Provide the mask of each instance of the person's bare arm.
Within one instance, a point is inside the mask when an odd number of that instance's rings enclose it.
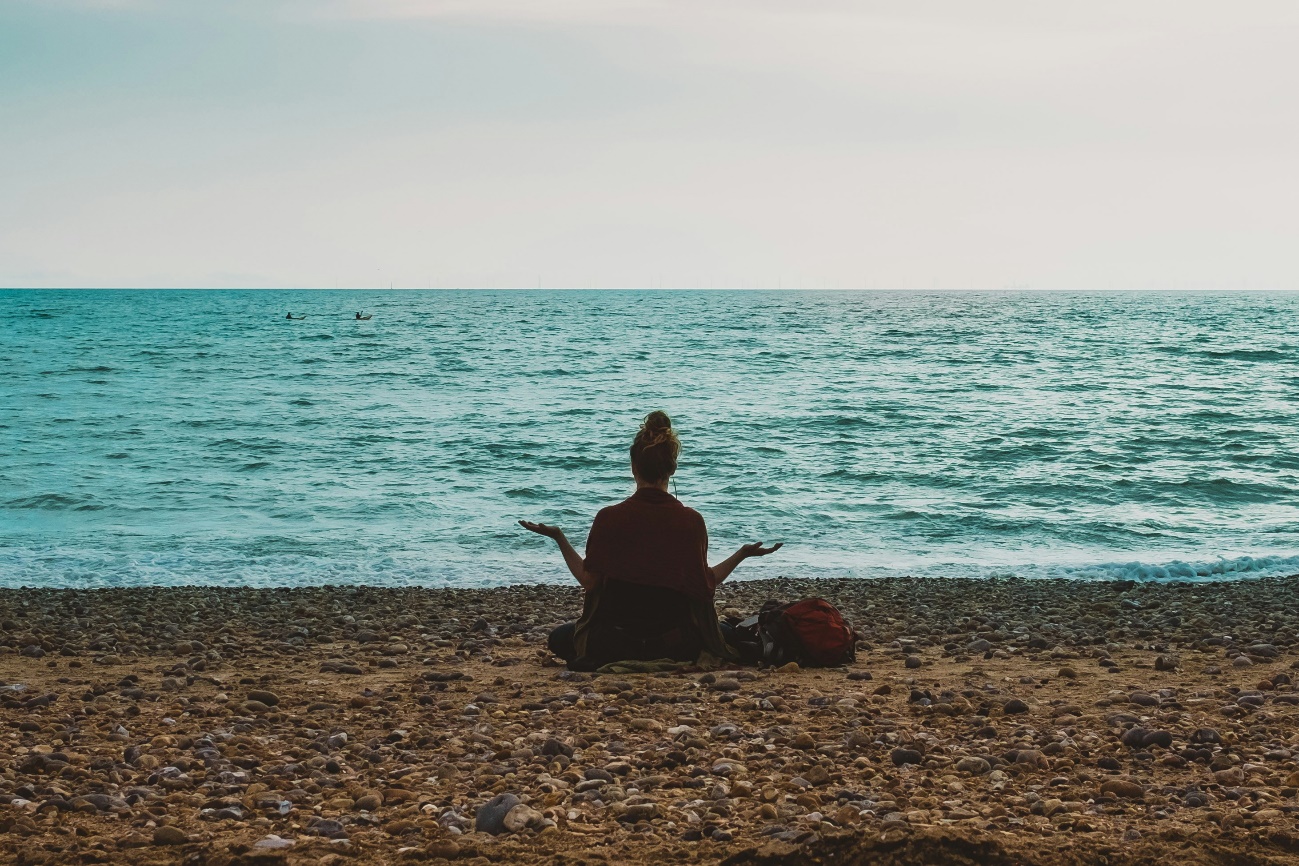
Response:
[[[741,562],[750,557],[758,557],[765,556],[774,552],[783,546],[783,542],[767,547],[763,547],[760,541],[743,546],[729,557],[711,568],[714,588],[726,579],[729,575]]]
[[[575,578],[584,589],[592,589],[598,582],[595,577],[589,574],[586,569],[583,558],[578,554],[559,527],[519,520],[519,525],[528,530],[552,539],[557,543],[567,566]]]

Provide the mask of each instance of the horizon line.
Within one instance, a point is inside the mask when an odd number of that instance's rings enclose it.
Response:
[[[1117,293],[1126,292],[1251,293],[1298,292],[1299,287],[1247,287],[1181,288],[1125,287],[1061,288],[1022,286],[1008,286],[996,288],[908,287],[859,287],[715,286],[484,286],[400,286],[378,287],[346,286],[304,286],[282,287],[260,286],[0,286],[0,291],[207,291],[390,292],[436,292],[441,291],[580,292],[614,291],[681,292],[871,292],[964,293],[995,292],[1056,292]]]

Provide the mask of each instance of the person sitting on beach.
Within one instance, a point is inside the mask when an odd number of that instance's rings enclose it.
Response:
[[[549,639],[549,649],[575,669],[593,669],[615,661],[669,659],[694,662],[704,650],[719,658],[735,661],[739,656],[726,641],[714,607],[714,591],[745,558],[771,554],[783,544],[763,547],[761,542],[747,544],[714,567],[707,563],[708,537],[703,517],[668,493],[668,479],[676,472],[680,443],[667,414],[657,410],[648,415],[630,447],[631,465],[637,491],[624,501],[598,512],[589,533],[585,560],[577,553],[559,527],[519,520],[520,526],[556,541],[571,573],[585,590],[582,617],[555,629]]]

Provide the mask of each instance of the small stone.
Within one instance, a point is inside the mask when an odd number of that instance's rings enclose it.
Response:
[[[845,805],[834,812],[833,819],[834,823],[840,826],[848,826],[857,822],[861,814],[859,809],[850,805]]]
[[[983,775],[991,772],[991,765],[986,759],[975,756],[969,756],[959,760],[955,766],[957,771],[968,773],[975,775]]]
[[[492,798],[475,812],[474,830],[496,836],[505,830],[505,819],[511,809],[520,804],[519,797],[512,793],[504,793]]]
[[[1232,666],[1238,668],[1243,668],[1253,666],[1253,661],[1248,656],[1240,655],[1232,660]]]
[[[1013,751],[1015,764],[1025,764],[1044,768],[1049,766],[1049,763],[1041,751],[1032,749],[1021,749]]]
[[[444,839],[431,842],[424,850],[429,857],[435,859],[455,859],[462,852],[460,847],[455,841]]]
[[[1239,767],[1230,767],[1232,768],[1217,771],[1213,773],[1215,780],[1221,785],[1228,787],[1235,787],[1243,784],[1245,780],[1245,772]]]
[[[346,829],[341,822],[330,819],[312,818],[307,827],[307,833],[328,838],[347,838]]]
[[[275,707],[280,703],[280,699],[276,694],[269,691],[261,690],[253,690],[248,693],[248,700],[252,701],[256,701],[268,707]]]
[[[899,747],[891,750],[890,757],[894,765],[900,767],[909,764],[920,764],[924,756],[918,751]]]
[[[113,806],[113,800],[107,795],[100,793],[92,793],[71,799],[71,805],[80,811],[84,811],[89,813],[109,811]]]
[[[548,757],[559,756],[572,757],[575,751],[573,747],[556,738],[552,737],[546,740],[542,745],[541,750],[541,754]]]
[[[1149,731],[1146,735],[1143,741],[1143,746],[1148,748],[1152,746],[1158,746],[1164,749],[1170,749],[1172,745],[1173,739],[1172,734],[1167,731]]]
[[[816,740],[809,734],[804,732],[795,736],[790,743],[791,748],[805,751],[814,749],[816,746]]]
[[[782,665],[775,670],[780,673],[787,673],[785,674],[797,673],[801,671],[800,666],[795,662],[789,662],[783,665]]]
[[[814,786],[822,786],[829,783],[831,777],[827,771],[819,765],[815,765],[802,775],[808,782]]]
[[[915,669],[921,667],[921,661],[918,656],[908,655],[904,663],[905,667],[909,669]]]
[[[383,801],[381,796],[375,793],[371,793],[358,798],[352,806],[358,811],[371,812],[377,811],[382,805]]]
[[[271,834],[254,843],[252,847],[256,849],[273,850],[277,850],[286,849],[294,846],[294,840],[283,838],[275,834]]]
[[[642,803],[628,806],[622,817],[625,820],[632,822],[652,820],[658,816],[658,806],[653,803]]]
[[[967,652],[978,654],[984,653],[990,650],[992,645],[987,639],[977,639],[966,645]]]
[[[154,844],[170,846],[187,844],[189,840],[188,836],[183,831],[176,827],[170,825],[166,825],[157,828],[154,832],[153,837]]]
[[[1071,679],[1075,679],[1079,676],[1077,672],[1073,667],[1065,666],[1058,669],[1057,676],[1061,678]]]
[[[1154,666],[1157,671],[1175,671],[1178,666],[1178,661],[1176,657],[1169,655],[1160,655],[1155,659]]]
[[[1101,794],[1108,794],[1123,799],[1144,799],[1145,792],[1142,786],[1131,781],[1122,779],[1112,779],[1103,783],[1100,787]]]
[[[1121,744],[1130,748],[1139,748],[1143,746],[1146,735],[1149,733],[1146,729],[1139,727],[1132,727],[1127,730],[1121,735],[1120,740]]]
[[[1007,714],[1022,714],[1027,713],[1031,710],[1027,703],[1019,699],[1011,699],[1004,704],[1003,711]]]
[[[502,822],[504,828],[507,832],[516,833],[534,824],[540,823],[544,817],[542,813],[525,804],[519,803],[509,810]]]

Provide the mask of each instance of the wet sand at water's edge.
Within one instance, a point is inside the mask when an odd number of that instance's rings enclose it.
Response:
[[[577,589],[533,586],[486,590],[324,588],[271,590],[227,589],[0,590],[0,863],[672,863],[1299,864],[1299,621],[1299,577],[1222,584],[1156,585],[1000,580],[769,581],[727,584],[719,593],[719,612],[750,613],[766,599],[820,595],[839,605],[866,637],[855,663],[841,668],[598,675],[569,673],[544,651],[547,630],[578,610]]]

